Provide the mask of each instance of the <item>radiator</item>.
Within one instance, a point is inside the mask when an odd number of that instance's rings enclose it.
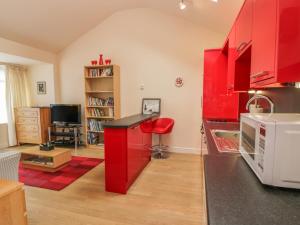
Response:
[[[0,151],[0,179],[9,180],[18,181],[18,173],[19,163],[21,155],[21,153],[12,151]]]

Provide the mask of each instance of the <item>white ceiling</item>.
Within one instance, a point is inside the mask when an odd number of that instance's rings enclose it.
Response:
[[[100,23],[106,18],[117,11],[133,8],[153,8],[172,15],[181,16],[202,26],[206,26],[211,29],[225,34],[229,29],[241,6],[244,0],[219,0],[219,3],[215,3],[210,0],[187,0],[189,5],[186,11],[179,11],[178,6],[179,0],[24,0],[0,0],[1,5],[0,18],[0,36],[12,40],[35,47],[53,52],[58,52],[80,36]]]

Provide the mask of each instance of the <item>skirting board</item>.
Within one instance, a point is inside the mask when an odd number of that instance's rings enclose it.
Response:
[[[0,149],[4,149],[9,147],[8,146],[7,144],[2,144],[1,146],[0,144]]]
[[[169,152],[180,153],[193,154],[200,155],[201,153],[201,149],[199,148],[190,148],[170,146],[168,150]],[[205,150],[204,148],[203,150]]]

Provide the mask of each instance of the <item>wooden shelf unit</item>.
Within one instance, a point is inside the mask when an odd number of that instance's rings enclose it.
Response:
[[[85,66],[84,70],[85,90],[85,120],[86,142],[87,147],[92,148],[102,149],[104,145],[103,141],[104,139],[104,131],[91,126],[91,122],[99,128],[101,127],[98,123],[109,120],[114,120],[120,118],[120,70],[119,66],[115,65],[104,65],[102,66]]]

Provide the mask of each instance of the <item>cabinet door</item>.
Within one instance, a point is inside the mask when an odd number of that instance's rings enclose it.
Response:
[[[234,120],[238,119],[239,101],[238,94],[234,93],[229,93],[227,89],[227,64],[228,60],[227,56],[223,54],[220,50],[215,50],[211,51],[205,51],[205,66],[203,96],[203,117],[207,119],[219,119]]]
[[[235,61],[237,56],[236,43],[236,30],[235,25],[234,25],[228,37],[228,63],[227,82],[227,87],[229,91],[232,91],[234,89],[234,85],[235,67]]]
[[[252,48],[251,65],[251,78],[250,76],[251,87],[259,86],[260,85],[255,83],[265,80],[270,79],[275,77],[275,68],[276,46],[276,18],[277,4],[277,0],[254,0],[254,9],[253,32]]]
[[[252,32],[253,12],[253,0],[246,0],[241,10],[236,22],[236,46],[237,50],[239,53],[241,52],[248,46],[252,39]]]
[[[300,82],[300,0],[278,0],[278,18],[277,22],[278,24],[278,47],[277,78],[277,82],[283,83],[290,82]]]
[[[152,119],[145,121],[140,125],[141,129],[141,134],[143,138],[143,146],[141,163],[142,169],[151,159],[151,152],[150,148],[152,147],[152,122],[153,124]]]
[[[128,130],[127,137],[128,142],[127,155],[127,161],[128,169],[127,167],[128,177],[128,183],[131,184],[134,180],[140,171],[141,163],[141,159],[143,148],[142,149],[143,142],[141,133],[140,128],[140,126],[134,126],[136,127],[131,127],[126,130]]]
[[[127,172],[128,168],[127,161],[128,156],[127,155],[127,141],[128,129],[121,129],[105,128],[104,134],[105,148],[104,147],[105,154],[105,187],[106,191],[126,194],[127,190],[128,177]]]
[[[204,62],[203,93],[203,117],[206,118],[214,118],[216,114],[216,111],[214,106],[217,104],[217,98],[218,92],[216,72],[216,62],[221,51],[219,50],[206,50],[204,53]]]

